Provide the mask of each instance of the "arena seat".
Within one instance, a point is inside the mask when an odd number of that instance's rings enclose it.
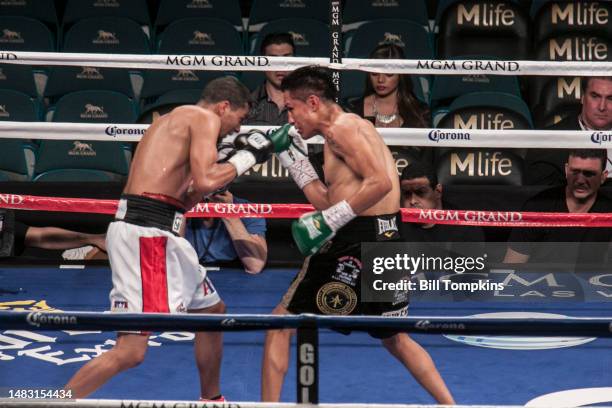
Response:
[[[329,3],[318,0],[253,0],[249,14],[248,31],[252,32],[261,30],[265,24],[275,20],[299,18],[316,20],[325,24],[329,23]]]
[[[158,32],[174,21],[186,18],[212,18],[224,20],[232,25],[236,28],[242,29],[243,26],[239,1],[237,0],[161,0],[158,11],[155,25]]]
[[[329,28],[326,24],[316,20],[299,18],[289,18],[267,22],[258,33],[253,34],[248,42],[248,50],[250,55],[259,55],[260,46],[262,41],[268,34],[275,33],[286,32],[292,34],[295,47],[295,55],[303,57],[328,57],[330,51],[329,34],[328,36]],[[249,89],[253,90],[263,82],[266,76],[261,72],[255,72],[247,71],[242,73],[242,81]]]
[[[548,38],[537,45],[534,59],[546,61],[612,61],[612,54],[610,51],[612,44],[612,38],[608,39],[584,34],[571,34]],[[555,81],[554,77],[535,77],[529,78],[529,100],[530,106],[534,107],[540,103],[544,87],[551,81]]]
[[[61,50],[65,52],[108,53],[146,54],[150,52],[150,46],[148,37],[137,22],[128,18],[122,17],[93,17],[80,20],[73,25],[66,33]]]
[[[523,100],[515,95],[499,92],[475,92],[460,96],[450,104],[448,114],[441,119],[437,127],[446,128],[479,129],[533,129],[533,121],[528,107]]]
[[[29,181],[31,177],[34,153],[32,145],[25,140],[15,139],[0,139],[0,181]],[[0,120],[4,120],[1,116]]]
[[[0,8],[0,16],[18,16],[27,17],[39,20],[48,26],[51,30],[57,30],[58,24],[58,16],[54,0],[21,0],[17,1],[5,1]]]
[[[454,99],[462,95],[474,92],[500,92],[514,95],[520,98],[521,92],[518,78],[513,76],[499,75],[438,75],[433,78],[430,96],[430,104],[432,108],[445,105],[449,103]],[[477,56],[469,55],[459,56],[451,59],[467,60],[480,59],[495,59],[492,57],[479,55]]]
[[[421,25],[411,21],[394,19],[372,21],[362,25],[355,30],[347,44],[347,57],[354,58],[367,58],[371,52],[380,44],[387,42],[394,43],[403,48],[406,59],[430,59],[434,57],[434,49],[432,40],[430,35]],[[341,98],[362,97],[367,74],[359,71],[341,71],[342,82],[341,91]],[[413,76],[414,92],[419,99],[426,100],[426,95],[429,91],[428,86],[429,76]]]
[[[438,49],[437,54],[439,58],[455,57],[459,55],[490,55],[500,59],[512,59],[521,60],[528,59],[530,48],[530,20],[528,15],[518,3],[501,0],[480,1],[474,0],[452,2],[442,13],[439,22]]]
[[[438,175],[442,184],[486,184],[521,185],[523,174],[523,159],[519,156],[522,152],[509,149],[454,148],[440,148],[435,150],[435,159]],[[444,116],[436,126],[440,128],[453,128],[464,129],[466,133],[471,129],[533,129],[530,113],[525,103],[519,98],[514,95],[495,92],[478,92],[461,96],[451,103],[449,113]],[[461,146],[459,140],[456,145]]]
[[[154,103],[145,106],[142,110],[137,122],[140,123],[152,123],[155,118],[168,112],[173,108],[182,105],[197,103],[201,96],[203,87],[199,87],[197,88],[188,88],[168,91],[157,98]]]
[[[543,128],[551,125],[557,122],[557,117],[562,118],[566,116],[569,112],[577,110],[581,106],[580,101],[582,95],[581,86],[581,77],[555,77],[548,80],[543,87],[538,98],[539,102],[533,107],[534,119],[537,128]]]
[[[142,101],[145,106],[155,103],[160,96],[168,92],[175,91],[189,91],[193,89],[199,89],[200,93],[209,80],[228,74],[223,71],[207,71],[175,70],[171,71],[165,70],[148,70],[144,72],[144,81],[141,96]]]
[[[533,33],[534,43],[538,43],[548,38],[569,34],[580,34],[605,38],[612,39],[612,25],[609,18],[612,14],[612,3],[603,1],[575,1],[573,2],[554,0],[537,5],[537,9],[533,15]]]
[[[123,54],[131,53],[140,54],[146,54],[150,53],[149,39],[138,23],[130,19],[121,17],[96,17],[78,21],[66,33],[62,50],[66,52]],[[134,97],[134,90],[128,70],[110,68],[94,67],[56,67],[51,70],[44,95],[51,98],[53,103],[61,95],[80,90],[106,90],[120,92],[130,97]]]
[[[96,0],[66,0],[65,12],[62,21],[63,26],[77,22],[79,20],[94,17],[126,17],[144,26],[150,26],[151,22],[148,8],[146,0],[126,0],[107,2]]]
[[[416,0],[400,2],[396,1],[392,2],[386,2],[378,0],[347,0],[343,10],[343,31],[349,31],[366,22],[382,19],[396,19],[409,20],[429,29],[429,22],[426,3],[424,0]]]
[[[157,49],[159,53],[188,53],[200,55],[244,55],[242,38],[234,26],[223,20],[212,18],[187,18],[175,21],[168,25],[164,31],[159,34],[157,44]]]
[[[16,16],[0,16],[0,49],[7,51],[28,51],[51,52],[55,51],[55,39],[54,35],[45,24],[33,18]]]
[[[8,181],[26,181],[30,179],[34,163],[34,157],[35,145],[28,139],[0,139],[0,177]],[[4,89],[0,89],[0,121],[18,121],[27,122],[40,120],[40,106],[37,99],[18,91]]]
[[[170,24],[158,37],[158,52],[164,54],[228,55],[244,55],[243,46],[240,34],[230,23],[219,19],[199,18],[191,18],[176,21]],[[144,80],[141,96],[145,105],[154,103],[156,98],[167,92],[178,89],[182,90],[198,88],[202,89],[209,80],[228,74],[223,71],[177,70],[148,70],[143,72]]]
[[[312,19],[302,18],[287,18],[271,21],[265,24],[259,33],[256,34],[251,38],[249,50],[252,55],[258,55],[261,42],[270,33],[286,32],[291,34],[296,48],[295,53],[297,56],[308,57],[328,57],[330,49],[329,34],[329,28],[327,24]]]
[[[5,89],[10,89],[21,92],[33,97],[38,97],[39,94],[37,88],[33,69],[29,66],[22,65],[0,64],[0,88]]]
[[[455,148],[447,151],[441,156],[436,159],[436,169],[439,182],[443,185],[509,185],[518,186],[522,185],[524,169],[523,159],[512,150],[502,149]]]
[[[39,121],[41,118],[41,108],[38,100],[30,95],[17,91],[9,89],[0,89],[0,120],[7,121],[21,121],[25,122],[34,121]]]
[[[127,146],[117,143],[93,141],[82,142],[78,140],[72,141],[65,141],[43,140],[37,152],[34,181],[106,181],[113,180],[118,181],[127,175],[129,166],[126,151]],[[81,91],[68,94],[59,99],[53,111],[53,121],[58,122],[119,123],[134,123],[137,116],[136,110],[133,102],[123,94],[109,91]]]

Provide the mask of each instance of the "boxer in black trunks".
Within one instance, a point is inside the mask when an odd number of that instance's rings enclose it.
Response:
[[[293,226],[294,239],[303,253],[310,254],[281,303],[274,309],[273,314],[282,314],[308,312],[320,314],[361,314],[388,315],[406,313],[407,301],[390,304],[360,304],[360,241],[397,240],[400,187],[394,159],[372,123],[353,114],[345,113],[334,101],[334,87],[328,70],[316,67],[305,67],[294,71],[283,80],[282,87],[289,118],[299,135],[292,134],[291,126],[286,125],[273,136],[277,140],[283,128],[292,141],[287,150],[278,154],[279,159],[317,211],[303,216]],[[455,404],[452,397],[428,353],[405,333],[392,333],[378,332],[373,334],[381,339],[386,349],[401,362],[434,398],[440,404]],[[289,362],[289,347],[292,330],[269,330],[265,341],[262,372],[262,401],[278,401]],[[308,159],[306,146],[301,137],[307,139],[319,134],[325,136],[324,155],[325,184],[320,181]]]

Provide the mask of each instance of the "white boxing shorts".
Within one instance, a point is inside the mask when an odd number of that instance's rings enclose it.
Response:
[[[106,239],[107,251],[112,272],[113,288],[110,293],[111,311],[120,312],[180,313],[189,310],[207,308],[221,301],[218,293],[206,275],[206,270],[199,265],[197,254],[189,242],[177,234],[183,218],[181,209],[159,200],[160,195],[153,198],[146,196],[122,196],[116,218],[109,226]]]

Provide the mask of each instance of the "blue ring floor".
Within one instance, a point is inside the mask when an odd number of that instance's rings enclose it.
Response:
[[[455,341],[441,335],[413,335],[414,339],[429,351],[458,404],[509,404],[522,405],[537,397],[559,391],[612,386],[612,339],[596,338],[576,346],[538,350],[521,350],[478,347]],[[346,336],[323,330],[320,336],[320,402],[416,403],[435,403],[399,363],[385,351],[379,342],[362,333]],[[0,332],[0,397],[10,389],[60,389],[83,363],[101,351],[112,348],[115,333],[25,332],[4,330]],[[109,268],[89,268],[81,269],[35,268],[0,268],[0,309],[35,310],[46,306],[63,310],[103,311],[108,309],[108,295],[111,285]],[[145,363],[117,376],[95,393],[91,398],[193,400],[199,397],[198,377],[189,334],[165,332],[152,336]],[[295,272],[289,269],[269,268],[259,275],[252,276],[236,269],[223,269],[209,274],[231,313],[269,313],[287,288]],[[469,301],[412,302],[409,315],[438,315],[457,316],[514,311],[554,313],[569,316],[612,316],[612,303],[592,301],[587,302],[535,301],[521,299],[503,302]],[[222,379],[222,391],[230,401],[259,401],[260,372],[264,333],[260,332],[225,333]],[[295,348],[292,348],[292,361],[282,394],[282,401],[295,402]],[[606,393],[608,405],[612,405],[612,387]],[[485,337],[476,342],[491,340]]]

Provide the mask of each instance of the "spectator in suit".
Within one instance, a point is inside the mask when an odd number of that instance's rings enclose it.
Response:
[[[558,123],[548,128],[550,130],[581,130],[608,131],[612,130],[612,77],[583,77],[581,83],[581,110],[565,118]],[[532,149],[526,155],[526,183],[533,185],[561,185],[565,183],[565,171],[564,167],[567,160],[568,150],[564,149]],[[608,172],[612,171],[612,164],[609,153],[606,165]]]

